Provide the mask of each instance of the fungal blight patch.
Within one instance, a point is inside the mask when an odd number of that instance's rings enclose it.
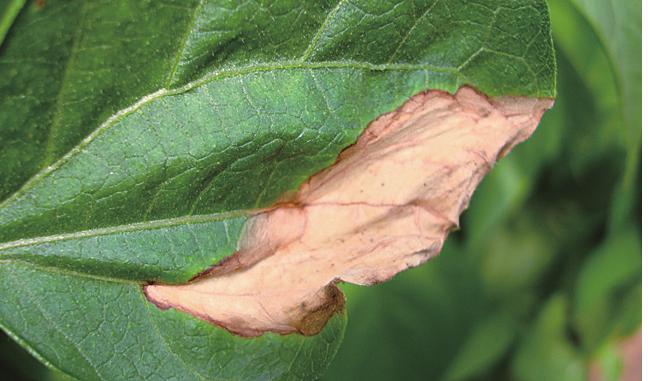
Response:
[[[515,145],[527,139],[535,129],[544,111],[552,106],[552,100],[516,97],[490,99],[468,87],[463,87],[454,95],[439,91],[423,92],[413,97],[397,110],[379,117],[369,125],[355,144],[342,152],[336,164],[312,177],[302,185],[295,199],[289,203],[280,203],[248,220],[239,251],[208,272],[185,285],[149,285],[144,289],[149,300],[163,308],[175,308],[216,324],[242,336],[255,336],[265,332],[314,334],[319,332],[332,315],[343,308],[344,299],[335,284],[341,281],[364,285],[384,282],[403,270],[419,265],[439,253],[449,232],[458,227],[460,213],[466,208],[473,192],[486,173]]]

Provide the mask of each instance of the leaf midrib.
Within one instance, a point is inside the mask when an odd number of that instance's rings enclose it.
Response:
[[[103,236],[122,233],[155,230],[170,227],[215,222],[241,217],[249,216],[255,213],[255,211],[243,210],[237,210],[228,212],[202,215],[193,215],[164,219],[133,223],[85,230],[69,233],[55,234],[47,236],[41,236],[0,243],[0,258],[2,258],[2,251],[17,248],[55,242],[88,238]]]
[[[5,265],[25,266],[30,267],[47,274],[59,274],[63,275],[89,279],[99,281],[135,286],[141,286],[147,282],[145,281],[139,281],[123,278],[119,278],[102,275],[91,274],[78,271],[72,269],[49,265],[43,265],[45,264],[14,258],[9,259],[0,259],[0,266]]]

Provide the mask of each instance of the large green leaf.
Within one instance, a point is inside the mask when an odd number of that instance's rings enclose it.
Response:
[[[637,85],[641,82],[641,0],[630,0],[622,2],[610,0],[572,0],[572,2],[589,21],[596,32],[608,55],[612,64],[621,100],[623,122],[625,123],[627,149],[625,171],[614,197],[614,206],[612,218],[610,224],[612,230],[616,230],[626,227],[628,219],[634,217],[639,204],[638,200],[637,182],[640,164],[641,130],[641,86]]]
[[[341,150],[353,143],[366,125],[382,113],[393,110],[412,95],[429,88],[453,92],[466,83],[489,95],[553,96],[555,68],[546,5],[540,0],[350,2],[281,1],[239,4],[222,1],[95,1],[73,2],[49,0],[42,5],[29,4],[19,12],[0,48],[0,238],[0,326],[47,364],[79,379],[272,379],[317,377],[330,361],[341,339],[346,317],[336,316],[322,333],[313,337],[267,335],[247,340],[176,311],[161,311],[146,301],[140,287],[150,281],[183,282],[233,252],[249,209],[268,206],[315,172],[333,163]]]

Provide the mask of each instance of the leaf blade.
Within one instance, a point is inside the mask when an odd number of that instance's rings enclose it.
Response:
[[[21,341],[54,366],[80,378],[222,377],[315,378],[330,361],[343,334],[344,316],[335,319],[315,338],[266,336],[247,341],[175,311],[162,312],[143,299],[141,284],[153,280],[180,282],[234,251],[242,220],[237,211],[266,207],[318,170],[332,164],[341,150],[352,143],[369,121],[403,103],[409,96],[426,89],[454,90],[467,83],[490,95],[554,96],[555,67],[544,1],[489,1],[486,7],[478,4],[388,2],[354,8],[352,3],[284,1],[265,6],[228,8],[216,1],[119,2],[86,2],[83,9],[52,0],[41,9],[29,8],[17,18],[14,30],[0,56],[0,190],[0,272],[8,273],[0,290],[2,294],[29,292],[28,285],[37,289],[24,300],[38,300],[43,311],[64,325],[57,330],[44,323],[49,320],[31,321],[30,327],[6,323],[20,321],[23,310],[39,310],[39,306],[3,309],[0,323],[15,336],[31,329],[59,337],[58,345],[77,360],[69,363],[33,334]],[[72,326],[103,322],[113,329],[88,338],[87,345],[114,352],[121,347],[111,336],[129,334],[129,317],[119,316],[92,320],[97,311],[121,307],[120,303],[130,304],[140,320],[145,320],[145,312],[180,328],[163,329],[179,347],[185,339],[182,323],[196,328],[232,357],[240,350],[245,354],[228,368],[224,359],[208,359],[183,351],[186,361],[201,361],[197,375],[176,359],[174,372],[154,356],[171,356],[160,339],[153,340],[143,325],[132,336],[154,344],[136,347],[131,357],[142,359],[135,367],[125,360],[105,365],[101,353],[88,362],[89,347],[73,349],[80,340]],[[512,41],[504,36],[512,30],[487,30],[501,8],[515,16],[515,28],[530,25],[538,36]],[[225,212],[226,220],[185,224],[173,231],[162,222],[154,235],[146,224],[152,221],[184,221]],[[267,354],[263,361],[253,355],[257,349]],[[159,244],[165,234],[176,244]],[[379,32],[371,27],[383,25],[393,29]],[[85,294],[86,288],[95,290],[94,296]],[[235,232],[224,233],[229,223]],[[86,308],[91,316],[78,314]]]

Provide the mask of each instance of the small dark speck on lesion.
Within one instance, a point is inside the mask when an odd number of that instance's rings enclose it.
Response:
[[[37,9],[40,10],[44,8],[46,1],[47,0],[35,0],[35,4]]]

